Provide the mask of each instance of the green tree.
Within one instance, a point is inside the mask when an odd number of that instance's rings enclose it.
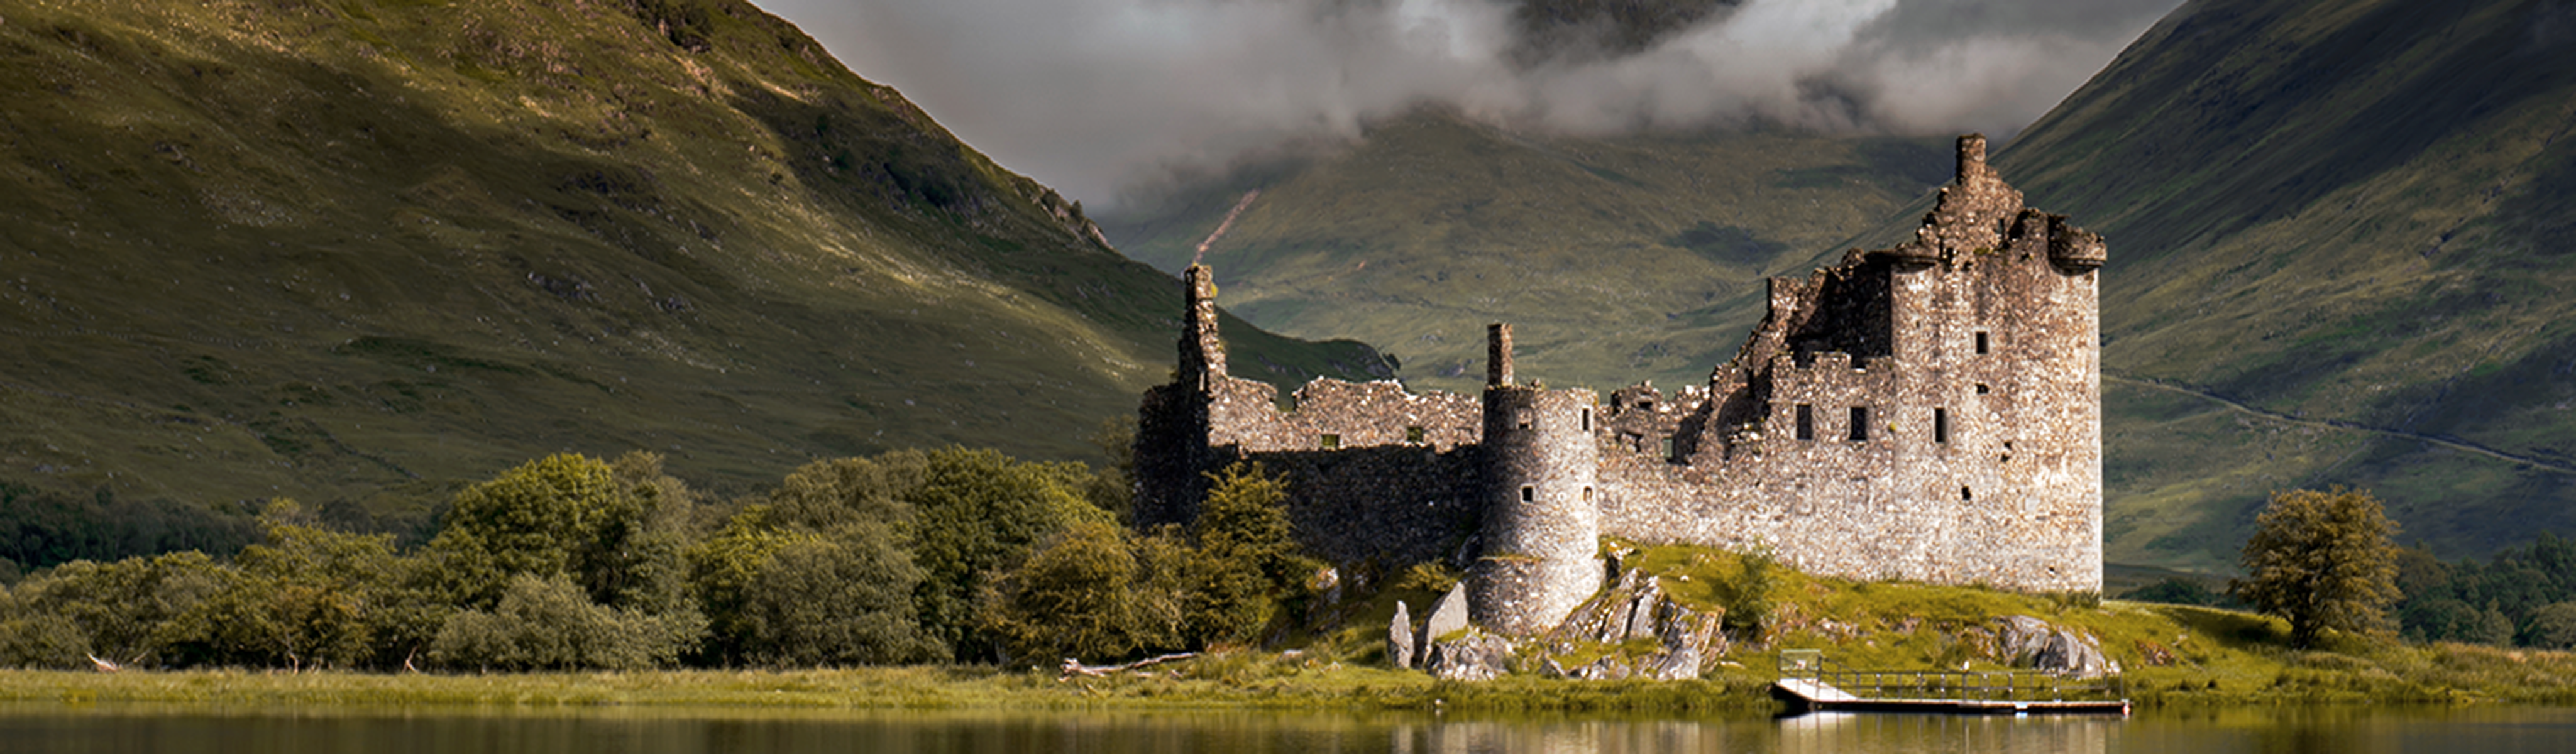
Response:
[[[768,497],[768,520],[779,526],[799,526],[816,531],[825,531],[860,523],[877,523],[888,527],[899,536],[909,531],[915,516],[908,496],[923,485],[930,466],[930,453],[909,449],[885,453],[871,458],[849,458],[812,462],[790,473]]]
[[[1110,515],[1085,501],[1078,495],[1088,471],[1082,464],[1017,462],[998,452],[953,447],[929,453],[921,483],[906,495],[916,520],[911,541],[914,558],[925,574],[915,594],[923,633],[963,659],[990,657],[995,645],[976,628],[976,596],[985,579],[1025,557],[1033,546],[1078,521],[1110,521]]]
[[[193,634],[191,628],[176,620],[222,592],[226,576],[223,567],[201,552],[184,551],[147,558],[137,557],[105,564],[75,560],[21,583],[10,591],[21,616],[56,616],[76,627],[97,656],[125,665],[146,666],[163,662],[163,651],[178,638]]]
[[[663,662],[696,644],[707,623],[690,592],[686,534],[694,500],[684,484],[662,473],[659,455],[632,452],[612,463],[567,453],[534,461],[460,493],[425,555],[448,603],[462,610],[441,626],[433,644],[445,648],[446,658],[472,657],[476,667],[563,667],[560,653],[490,653],[485,648],[518,646],[485,641],[492,636],[519,636],[500,629],[513,621],[591,620],[605,614],[618,616],[621,634],[642,643],[626,648],[576,654],[596,658],[594,667],[621,667],[632,656]],[[566,608],[557,594],[536,588],[561,582],[579,587],[585,604],[607,613]],[[513,592],[519,596],[518,610],[501,605]],[[532,624],[511,630],[543,631]]]
[[[2244,546],[2241,563],[2247,577],[2230,581],[2230,593],[2262,612],[2280,616],[2290,621],[2294,646],[2311,647],[2325,631],[2360,632],[2382,629],[2388,606],[2401,596],[2396,584],[2398,553],[2391,539],[2398,527],[2386,518],[2382,504],[2366,492],[2336,488],[2325,492],[2298,490],[2275,493],[2256,521],[2256,531]]]
[[[2541,607],[2533,611],[2525,630],[2523,645],[2558,650],[2576,649],[2576,602],[2556,602]]]
[[[725,529],[692,549],[696,583],[712,624],[707,656],[718,662],[777,666],[887,664],[932,657],[937,648],[920,633],[913,594],[923,575],[886,523],[851,519],[829,533],[779,521],[769,506],[753,506],[734,516]]]
[[[661,473],[659,455],[631,452],[613,464],[581,455],[561,454],[531,462],[458,494],[442,529],[428,546],[448,580],[454,602],[473,608],[490,608],[512,576],[565,574],[583,587],[593,601],[613,607],[633,607],[656,612],[683,609],[686,601],[685,534],[691,499],[684,484]]]
[[[1109,660],[1181,645],[1184,625],[1181,596],[1189,555],[1172,535],[1138,536],[1106,521],[1084,521],[1070,526],[984,590],[980,624],[1000,640],[1011,658],[1034,661],[1070,658]]]
[[[1204,644],[1248,642],[1258,639],[1262,631],[1301,601],[1307,579],[1320,565],[1301,555],[1287,511],[1286,480],[1268,474],[1260,464],[1238,462],[1211,476],[1212,488],[1193,527],[1198,555],[1191,584],[1189,618],[1192,633]]]
[[[392,650],[417,648],[425,637],[423,628],[445,617],[428,607],[428,594],[405,583],[416,568],[396,551],[391,534],[360,535],[332,531],[318,526],[293,500],[273,501],[261,518],[266,528],[265,543],[248,546],[222,574],[223,589],[178,619],[184,630],[174,637],[173,659],[189,664],[241,664],[291,667],[355,667],[397,659]]]
[[[2478,614],[2477,621],[2465,638],[2475,643],[2493,646],[2511,646],[2514,640],[2515,628],[2513,621],[2492,603],[2486,609]]]

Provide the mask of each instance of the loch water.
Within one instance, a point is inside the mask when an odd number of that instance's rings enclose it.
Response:
[[[870,712],[737,709],[599,709],[364,708],[252,709],[136,705],[0,704],[0,751],[93,754],[278,752],[641,754],[720,752],[959,754],[1042,752],[1268,754],[1294,752],[1365,754],[1556,754],[1654,752],[1975,752],[1979,754],[2058,752],[2295,752],[2451,754],[2576,751],[2576,709],[2540,707],[2277,707],[2143,712],[2131,717],[1985,717],[1873,714],[1822,714],[1793,717],[1625,717],[1219,712]]]

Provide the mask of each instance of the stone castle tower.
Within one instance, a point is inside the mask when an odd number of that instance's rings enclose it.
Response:
[[[1786,562],[1813,573],[2041,590],[2099,590],[2101,582],[2101,455],[2097,301],[2102,239],[2032,208],[1986,164],[1982,136],[1959,139],[1957,173],[1912,239],[1889,250],[1850,252],[1839,265],[1802,278],[1770,280],[1769,313],[1731,360],[1714,368],[1708,382],[1669,396],[1645,383],[1610,392],[1606,406],[1592,389],[1544,389],[1515,383],[1508,324],[1489,331],[1488,383],[1481,397],[1409,392],[1390,380],[1359,384],[1321,378],[1300,389],[1284,410],[1268,385],[1226,375],[1207,268],[1190,268],[1178,380],[1147,393],[1136,442],[1140,522],[1188,522],[1206,489],[1202,473],[1237,459],[1259,460],[1290,477],[1301,538],[1336,563],[1396,565],[1441,558],[1466,565],[1472,619],[1491,630],[1524,635],[1546,630],[1601,584],[1598,537],[1772,549]]]

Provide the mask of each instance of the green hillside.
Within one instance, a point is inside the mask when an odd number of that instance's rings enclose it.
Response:
[[[962,145],[898,93],[855,77],[796,28],[739,0],[358,0],[161,2],[0,0],[0,496],[18,506],[43,494],[223,507],[288,494],[345,517],[412,526],[454,486],[550,451],[661,451],[677,474],[720,489],[767,481],[809,458],[962,442],[1043,458],[1092,453],[1083,435],[1104,419],[1132,416],[1138,391],[1168,374],[1179,311],[1176,281],[1110,250],[1075,205]],[[1319,371],[1361,377],[1379,361],[1365,345],[1292,343],[1235,323],[1227,333],[1263,377],[1294,384]]]
[[[2545,530],[2576,533],[2576,255],[2576,10],[2565,3],[2302,0],[2197,0],[2179,8],[1996,157],[1997,166],[2038,205],[2106,234],[2112,250],[2103,288],[2110,559],[2214,569],[2230,562],[2260,500],[2272,489],[2340,483],[2371,488],[2388,501],[2409,542],[2420,540],[2446,556],[2482,555]]]
[[[1467,391],[1481,384],[1485,323],[1513,321],[1519,370],[1551,382],[1615,387],[1650,378],[1663,385],[1697,384],[1735,351],[1763,312],[1766,275],[1803,274],[1813,260],[1950,176],[1947,139],[1854,139],[1760,130],[1589,139],[1516,133],[1430,109],[1376,125],[1356,144],[1340,151],[1250,165],[1101,218],[1101,226],[1122,250],[1165,270],[1178,270],[1246,191],[1262,192],[1205,256],[1220,282],[1220,300],[1255,323],[1300,337],[1356,337],[1398,358],[1408,383]]]
[[[2576,270],[2576,5],[2542,2],[2231,0],[2187,3],[2140,38],[2096,78],[1999,152],[1995,164],[2035,205],[2107,235],[2112,251],[2104,287],[2108,555],[2112,561],[2210,572],[2230,569],[2257,505],[2274,489],[2349,484],[2377,491],[2416,541],[2448,557],[2482,556],[2546,530],[2576,532]],[[1948,163],[1940,141],[1834,139],[1769,132],[1585,139],[1517,134],[1434,112],[1380,125],[1347,151],[1250,167],[1101,223],[1132,255],[1172,270],[1245,190],[1264,192],[1209,254],[1229,303],[1254,321],[1300,336],[1357,336],[1401,357],[1408,381],[1453,390],[1475,386],[1482,322],[1513,320],[1524,374],[1604,388],[1642,377],[1688,385],[1733,351],[1760,313],[1762,276],[1796,274],[1850,246],[1880,247],[1915,227]]]

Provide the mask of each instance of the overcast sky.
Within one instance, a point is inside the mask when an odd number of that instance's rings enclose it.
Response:
[[[1363,123],[1427,102],[1445,103],[1487,120],[1526,128],[1593,134],[1737,124],[1756,119],[1835,131],[1924,135],[1979,130],[1999,137],[2018,131],[2076,88],[2180,0],[1745,0],[1637,53],[1522,68],[1506,61],[1514,36],[1510,0],[753,0],[798,24],[862,77],[896,87],[971,145],[1093,207],[1115,204],[1122,190],[1181,169],[1218,168],[1244,153],[1293,139],[1356,138]]]

